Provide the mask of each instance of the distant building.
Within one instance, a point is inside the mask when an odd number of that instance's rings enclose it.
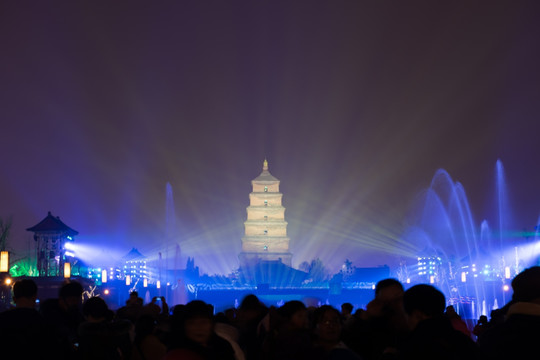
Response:
[[[426,282],[433,283],[438,281],[440,277],[440,269],[442,265],[442,260],[440,256],[420,256],[416,259],[418,259],[418,272],[417,274],[420,281]]]
[[[96,267],[90,267],[88,270],[88,277],[94,279],[99,282],[108,281],[114,281],[119,280],[124,281],[128,278],[127,282],[132,283],[139,281],[143,282],[145,279],[150,280],[149,271],[147,267],[147,258],[139,252],[136,248],[132,248],[129,252],[120,259],[115,261],[115,264],[106,266],[102,264]]]
[[[247,208],[247,219],[244,223],[245,229],[245,235],[242,239],[242,251],[239,257],[241,267],[254,265],[261,261],[279,261],[290,267],[291,265],[292,255],[289,251],[289,243],[290,239],[287,235],[287,223],[284,217],[285,209],[282,205],[282,198],[283,194],[279,192],[279,187],[280,181],[269,173],[267,160],[265,159],[263,163],[263,169],[260,175],[256,178],[252,180],[252,191],[249,196],[250,200],[250,204]]]
[[[78,232],[74,230],[62,222],[58,216],[54,217],[49,210],[47,216],[40,222],[34,226],[26,229],[28,231],[34,232],[34,239],[36,242],[36,252],[38,276],[53,277],[64,275],[64,265],[66,262],[66,256],[69,256],[69,252],[66,249],[66,245],[73,241]]]
[[[131,281],[142,280],[148,278],[147,265],[147,258],[139,252],[136,248],[132,248],[132,250],[124,256],[121,260],[123,263],[123,269],[119,278],[124,279],[129,276]]]

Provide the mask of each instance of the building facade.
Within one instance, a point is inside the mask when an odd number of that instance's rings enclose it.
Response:
[[[38,276],[55,277],[64,275],[64,263],[69,262],[67,258],[70,254],[66,249],[66,245],[74,241],[74,237],[79,233],[72,229],[62,222],[59,217],[55,217],[48,211],[48,215],[39,223],[32,227],[25,229],[34,233],[34,239],[36,243],[36,252]]]
[[[289,243],[290,239],[287,235],[287,223],[285,220],[285,209],[282,205],[282,194],[279,190],[280,181],[269,173],[267,160],[265,159],[263,163],[263,169],[260,175],[256,178],[252,180],[252,192],[249,194],[250,204],[247,208],[247,218],[244,224],[245,230],[245,234],[242,240],[242,251],[239,257],[241,266],[255,264],[261,261],[280,261],[287,266],[291,266],[292,255],[289,251]]]

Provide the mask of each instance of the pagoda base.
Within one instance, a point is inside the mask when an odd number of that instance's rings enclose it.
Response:
[[[239,256],[240,267],[252,266],[262,261],[278,261],[282,263],[287,266],[291,267],[292,259],[292,254],[287,252],[288,253],[263,252],[265,253],[257,252],[242,252]]]

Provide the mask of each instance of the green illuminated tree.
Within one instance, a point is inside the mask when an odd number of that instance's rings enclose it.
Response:
[[[25,276],[37,276],[37,268],[35,264],[30,258],[26,257],[16,261],[9,270],[10,275],[14,277]]]

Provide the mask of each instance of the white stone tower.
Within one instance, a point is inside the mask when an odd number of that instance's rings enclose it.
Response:
[[[291,261],[292,255],[289,251],[289,238],[287,235],[287,223],[284,217],[285,209],[282,205],[282,198],[283,194],[279,192],[279,187],[280,181],[269,173],[268,168],[268,163],[266,158],[263,163],[263,171],[258,177],[252,180],[252,191],[249,196],[250,200],[250,204],[247,208],[247,219],[244,223],[245,229],[245,235],[242,239],[242,252],[239,256],[241,266],[255,264],[260,261],[280,261],[287,266],[291,266]]]

